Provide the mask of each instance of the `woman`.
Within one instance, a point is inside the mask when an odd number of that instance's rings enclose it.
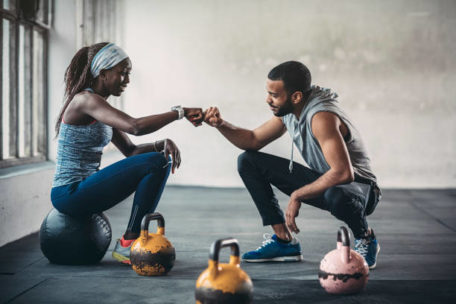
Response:
[[[56,124],[56,130],[58,137],[57,165],[50,198],[55,208],[61,212],[73,216],[78,216],[96,213],[109,209],[135,192],[132,210],[125,234],[117,241],[112,257],[123,263],[130,264],[129,253],[132,242],[139,236],[141,220],[145,214],[155,210],[164,188],[170,171],[174,172],[179,166],[181,161],[179,149],[172,140],[167,139],[148,144],[136,145],[131,142],[126,134],[139,135],[149,134],[178,119],[185,117],[196,126],[201,124],[203,117],[201,109],[176,106],[170,112],[138,118],[134,118],[111,106],[107,100],[110,95],[120,96],[128,85],[131,68],[131,61],[122,49],[111,43],[100,43],[80,49],[73,58],[65,73],[66,99]],[[102,150],[111,141],[127,157],[99,171]]]

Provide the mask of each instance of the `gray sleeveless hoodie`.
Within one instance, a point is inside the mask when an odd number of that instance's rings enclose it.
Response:
[[[302,111],[298,122],[294,114],[290,113],[281,118],[286,127],[294,143],[300,152],[302,156],[311,169],[322,174],[329,170],[330,168],[325,159],[318,142],[312,133],[311,124],[312,118],[316,113],[324,111],[336,114],[343,122],[347,126],[349,133],[345,141],[353,168],[355,174],[372,181],[376,181],[376,177],[373,173],[370,166],[370,161],[359,133],[347,116],[339,107],[336,99],[338,95],[329,89],[312,86],[312,91],[309,97],[309,101]],[[291,151],[290,171],[292,170],[293,150]]]

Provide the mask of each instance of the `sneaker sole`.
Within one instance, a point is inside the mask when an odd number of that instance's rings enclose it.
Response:
[[[375,260],[376,262],[377,260],[377,259],[380,249],[380,245],[377,246],[377,251],[375,256]],[[370,271],[371,270],[376,268],[376,264],[378,263],[375,262],[374,264],[370,266],[369,267]]]
[[[241,260],[247,262],[252,263],[271,262],[298,262],[303,260],[303,256],[301,255],[297,255],[299,256],[288,256],[278,257],[266,259],[243,259]]]
[[[113,258],[120,262],[124,264],[131,265],[131,263],[130,259],[116,252],[113,252],[112,255]]]

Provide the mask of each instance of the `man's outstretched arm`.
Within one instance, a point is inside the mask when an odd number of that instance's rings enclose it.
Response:
[[[244,150],[259,150],[285,133],[286,129],[280,118],[274,117],[269,120],[254,130],[250,130],[238,127],[235,126],[222,118],[220,112],[217,107],[211,107],[205,111],[205,122],[219,130],[221,134],[237,147]]]

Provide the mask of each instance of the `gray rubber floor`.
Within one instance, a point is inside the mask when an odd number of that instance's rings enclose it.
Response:
[[[114,241],[100,264],[89,266],[63,266],[50,264],[40,251],[38,235],[35,234],[0,248],[0,303],[194,303],[194,288],[197,277],[207,266],[209,247],[216,239],[232,236],[239,240],[242,252],[256,248],[261,244],[263,233],[271,231],[263,226],[246,189],[229,189],[186,187],[167,187],[158,208],[166,220],[166,235],[176,249],[176,264],[168,275],[163,277],[140,277],[130,267],[118,264],[111,257]],[[296,263],[241,264],[242,268],[251,276],[254,286],[254,303],[456,303],[456,190],[385,190],[383,200],[368,221],[376,233],[381,246],[377,269],[371,272],[366,290],[362,294],[347,296],[328,295],[320,286],[317,277],[320,259],[336,246],[336,232],[341,223],[326,212],[304,205],[297,222],[302,231],[298,236],[303,248],[304,262]],[[128,219],[131,203],[130,197],[125,202],[106,212],[113,228],[113,240],[121,235]],[[221,261],[228,261],[228,248],[222,251]],[[283,208],[287,203],[287,197],[279,195]]]

